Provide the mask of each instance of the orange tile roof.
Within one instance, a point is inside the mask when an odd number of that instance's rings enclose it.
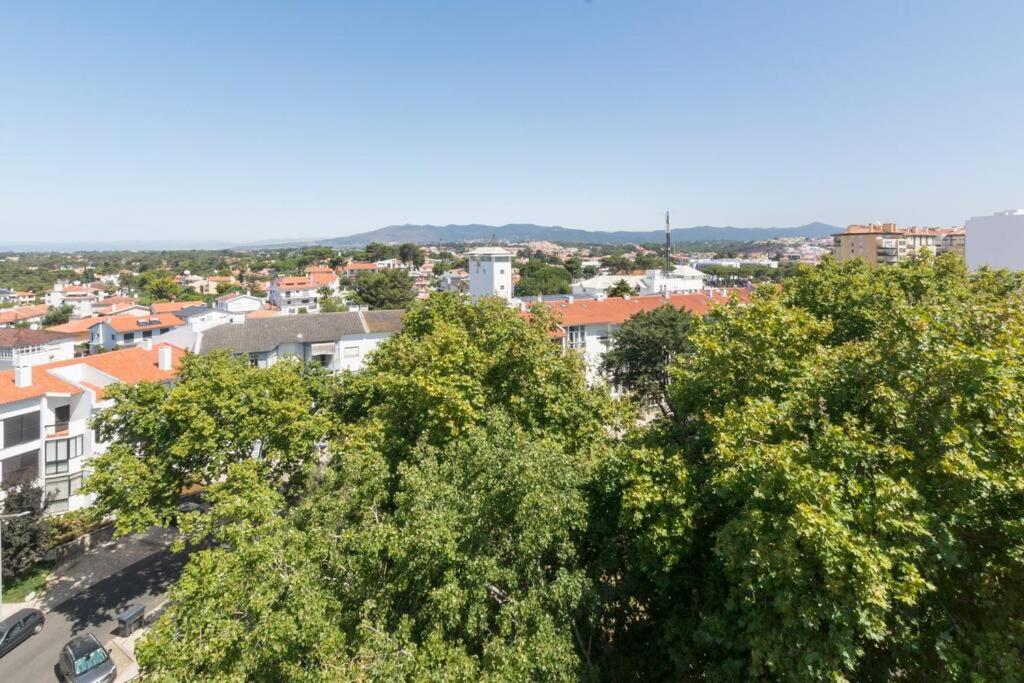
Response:
[[[23,306],[0,310],[0,324],[9,324],[38,317],[45,316],[49,308],[46,304]]]
[[[276,316],[280,313],[278,309],[259,309],[246,313],[246,319],[267,318]]]
[[[185,301],[167,302],[153,303],[150,307],[153,313],[157,314],[164,313],[172,313],[187,307],[201,305],[204,303],[201,299],[196,301]]]
[[[713,305],[727,303],[731,295],[746,301],[747,295],[745,290],[729,290],[723,296],[723,290],[708,290],[703,292],[688,294],[637,296],[628,298],[610,297],[603,300],[589,299],[579,299],[569,302],[565,300],[545,302],[558,322],[564,326],[595,324],[621,324],[639,312],[648,312],[667,304],[697,315],[705,315]]]
[[[105,316],[99,316],[97,317],[84,318],[76,320],[72,320],[67,323],[46,328],[48,331],[61,332],[75,334],[89,331],[93,325],[105,320]]]
[[[24,387],[14,385],[14,370],[0,371],[0,405],[39,397],[49,393],[61,393],[80,394],[84,386],[97,393],[97,399],[102,398],[102,388],[86,382],[73,383],[59,378],[49,371],[81,364],[88,365],[121,382],[132,384],[147,381],[165,381],[176,376],[185,351],[168,344],[159,344],[148,350],[138,346],[95,355],[33,366],[31,385]],[[158,348],[167,345],[172,351],[172,368],[169,372],[158,368]]]
[[[345,271],[354,270],[378,270],[379,268],[376,263],[368,262],[353,262],[348,264],[343,267]]]
[[[128,314],[110,316],[102,320],[119,333],[125,333],[140,330],[151,330],[157,328],[182,326],[184,322],[173,313],[161,313],[147,316],[136,316]],[[142,325],[143,321],[153,321],[157,322],[147,322]]]
[[[310,273],[310,277],[316,284],[323,285],[331,285],[329,284],[339,281],[337,276],[332,270],[328,273],[324,273],[318,272],[314,273]]]
[[[327,273],[334,274],[334,270],[332,268],[325,266],[307,266],[304,271],[309,274],[320,273]]]

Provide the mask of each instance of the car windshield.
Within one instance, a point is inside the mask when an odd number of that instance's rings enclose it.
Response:
[[[104,662],[108,659],[108,654],[104,648],[101,647],[96,649],[84,656],[74,660],[74,671],[75,675],[79,675],[88,671]]]

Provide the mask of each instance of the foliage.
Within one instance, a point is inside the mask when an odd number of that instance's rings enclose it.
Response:
[[[615,387],[629,392],[641,405],[655,405],[667,416],[669,410],[668,401],[669,369],[676,356],[690,350],[689,335],[693,325],[693,316],[688,312],[666,304],[649,312],[641,312],[633,316],[612,335],[609,346],[603,358],[602,369]]]
[[[45,503],[43,490],[36,483],[4,483],[0,488],[3,494],[3,514],[14,514],[29,511],[28,515],[2,521],[3,550],[2,567],[4,580],[25,574],[32,570],[42,558],[48,546],[49,539],[47,527],[44,516]]]
[[[104,392],[115,404],[93,420],[101,440],[111,442],[106,452],[90,461],[94,473],[85,480],[83,491],[97,494],[96,514],[115,514],[118,534],[145,530],[154,524],[167,525],[176,518],[180,492],[193,485],[209,486],[223,477],[231,463],[249,461],[258,463],[266,480],[285,489],[298,487],[317,454],[316,445],[327,432],[327,422],[310,389],[306,369],[297,361],[282,360],[265,370],[249,367],[245,361],[220,352],[202,356],[185,356],[176,384],[171,388],[153,383],[107,386]]]
[[[1019,653],[1024,643],[1024,555],[1020,554],[1024,498],[1020,495],[1024,436],[1024,307],[1020,293],[970,278],[953,255],[869,271],[863,265],[826,263],[818,269],[801,271],[783,290],[761,290],[748,308],[734,305],[695,325],[693,352],[677,363],[670,395],[676,418],[636,438],[634,456],[608,475],[618,491],[606,509],[618,510],[608,523],[625,539],[613,555],[624,591],[606,605],[614,623],[630,625],[618,633],[618,666],[666,678],[813,680],[969,679],[1018,681],[1024,674]]]
[[[405,269],[383,269],[376,273],[368,273],[360,275],[356,278],[354,285],[355,299],[361,303],[369,305],[373,309],[398,309],[405,308],[415,297],[412,287],[412,281]]]
[[[398,257],[403,263],[410,264],[417,268],[421,267],[425,262],[425,255],[422,248],[412,243],[405,243],[399,246],[398,253]]]
[[[80,509],[46,517],[45,521],[47,526],[50,544],[54,546],[65,543],[90,532],[102,525],[104,521],[94,508],[88,507]]]
[[[22,574],[9,580],[5,577],[3,587],[3,603],[19,603],[25,601],[31,593],[41,593],[46,587],[51,572],[55,563],[51,561],[42,560]]]
[[[551,265],[535,259],[527,262],[520,270],[520,279],[516,284],[514,290],[515,296],[533,296],[543,294],[568,294],[571,290],[571,278],[568,270],[561,266]]]
[[[610,297],[622,297],[634,295],[636,292],[634,288],[624,279],[619,279],[605,291],[606,295]]]
[[[208,528],[222,544],[196,554],[171,594],[171,607],[139,648],[141,665],[159,677],[178,679],[300,680],[427,679],[567,680],[586,676],[595,595],[577,550],[588,519],[587,483],[607,452],[607,425],[617,422],[605,395],[586,387],[579,358],[563,354],[546,338],[549,322],[538,316],[532,324],[498,301],[471,304],[457,295],[438,295],[409,309],[403,333],[384,342],[363,373],[347,376],[332,402],[337,419],[330,462],[297,505],[288,506],[250,463],[232,463],[226,478],[209,489],[213,513],[193,516],[184,524]]]
[[[43,327],[48,327],[66,324],[69,320],[74,309],[70,304],[65,304],[58,307],[51,307],[43,318],[42,323]]]

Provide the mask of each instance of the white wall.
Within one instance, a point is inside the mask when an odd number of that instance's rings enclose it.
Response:
[[[471,297],[498,296],[509,299],[512,295],[512,271],[511,256],[495,255],[470,255],[468,264],[469,276],[469,293]]]
[[[973,217],[966,222],[966,258],[969,269],[977,269],[983,266],[1016,270],[1024,270],[1024,210],[1001,212],[988,216]]]

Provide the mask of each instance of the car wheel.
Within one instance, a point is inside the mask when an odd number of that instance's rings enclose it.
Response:
[[[43,627],[43,623],[38,623],[33,629],[33,634],[38,634],[42,631]]]

